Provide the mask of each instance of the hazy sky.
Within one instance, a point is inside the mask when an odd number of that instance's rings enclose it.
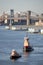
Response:
[[[43,13],[43,0],[0,0],[0,13],[1,15],[3,11],[10,11],[10,9],[15,9],[13,10],[17,12],[18,11],[25,11],[29,10],[33,11],[37,13]]]

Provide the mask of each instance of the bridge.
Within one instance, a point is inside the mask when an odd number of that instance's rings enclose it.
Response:
[[[4,21],[5,23],[5,21],[8,22],[8,20],[15,20],[13,21],[18,20],[26,20],[27,24],[28,25],[29,25],[30,19],[35,20],[41,20],[39,19],[43,20],[43,16],[40,15],[32,11],[28,11],[20,13],[21,14],[18,13],[16,18],[14,13],[13,11],[12,13],[13,9],[10,14],[10,15],[6,13],[5,13],[1,16],[0,17],[0,22]]]

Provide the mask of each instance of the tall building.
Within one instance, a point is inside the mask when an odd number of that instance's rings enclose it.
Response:
[[[10,16],[13,17],[14,17],[14,10],[12,8],[10,11]]]
[[[27,27],[30,23],[30,19],[31,11],[27,11]]]
[[[14,24],[14,10],[12,8],[10,11],[10,25]]]

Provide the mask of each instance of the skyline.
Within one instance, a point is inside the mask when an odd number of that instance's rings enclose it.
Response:
[[[43,13],[43,7],[42,9],[43,5],[43,0],[0,0],[0,16],[5,10],[5,12],[9,12],[11,10],[9,9],[14,9],[14,12],[25,11],[31,10],[32,11],[40,14]]]

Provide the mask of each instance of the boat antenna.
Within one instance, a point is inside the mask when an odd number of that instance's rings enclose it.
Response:
[[[26,32],[26,37],[28,37],[28,32]]]

